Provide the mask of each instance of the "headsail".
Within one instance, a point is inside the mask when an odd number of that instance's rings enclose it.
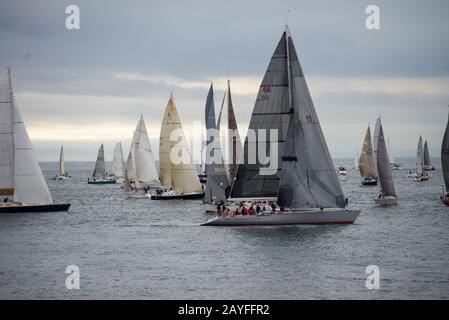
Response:
[[[228,87],[227,91],[228,99],[227,98],[228,106],[228,134],[229,156],[229,180],[232,186],[234,179],[237,172],[238,164],[241,156],[242,148],[241,141],[238,129],[234,111],[231,94],[230,85],[230,80],[228,80]]]
[[[383,196],[391,196],[396,197],[396,194],[393,181],[391,172],[390,163],[385,142],[382,125],[380,124],[379,134],[378,138],[377,149],[377,155],[376,159],[378,171],[378,175],[380,182],[380,191]]]
[[[377,147],[380,129],[381,124],[381,120],[380,116],[379,116],[376,121],[374,131],[373,138],[372,142],[373,146],[374,172],[377,178],[377,163],[375,159],[377,159]]]
[[[103,145],[102,143],[99,149],[95,165],[95,167],[93,175],[94,178],[103,178],[106,176],[105,167],[104,150]]]
[[[64,161],[64,157],[63,146],[61,146],[60,153],[59,168],[59,172],[60,176],[65,176],[66,174]]]
[[[365,136],[364,140],[361,154],[359,160],[359,167],[360,173],[363,179],[374,179],[377,177],[375,171],[373,153],[373,149],[372,145],[371,136],[370,126],[368,126]]]
[[[429,152],[427,140],[424,142],[423,153],[423,162],[424,168],[428,169],[429,168],[431,167],[431,162]]]
[[[121,142],[117,142],[114,148],[113,157],[113,172],[116,177],[122,177],[124,176],[123,165],[123,155],[122,146]]]
[[[449,117],[448,115],[448,120],[443,138],[441,150],[441,159],[445,188],[446,192],[449,192]]]
[[[416,169],[417,176],[420,177],[423,175],[423,149],[422,136],[420,136],[418,143],[417,150]]]

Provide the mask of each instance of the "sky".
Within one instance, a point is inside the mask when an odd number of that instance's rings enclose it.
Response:
[[[100,143],[104,143],[107,160],[111,160],[114,143],[121,140],[126,154],[139,116],[144,115],[153,150],[157,159],[160,127],[168,97],[172,91],[186,134],[193,139],[197,138],[198,121],[204,122],[204,107],[210,82],[214,84],[216,110],[220,105],[229,72],[237,121],[241,132],[246,132],[259,86],[275,47],[283,32],[287,12],[288,23],[329,149],[333,157],[353,157],[361,144],[368,124],[374,126],[377,116],[381,114],[385,135],[390,137],[393,156],[415,156],[419,134],[428,140],[431,155],[438,156],[447,119],[449,99],[449,2],[445,0],[418,1],[410,0],[383,1],[347,0],[338,2],[329,0],[229,1],[117,1],[111,0],[63,1],[0,0],[0,71],[6,73],[6,67],[12,66],[14,91],[39,160],[57,162],[60,144],[64,144],[66,161],[94,161]],[[67,5],[77,5],[80,10],[80,30],[68,30],[65,25]],[[365,8],[376,4],[380,10],[380,30],[367,30]]]

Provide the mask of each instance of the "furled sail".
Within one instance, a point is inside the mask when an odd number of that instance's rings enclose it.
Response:
[[[279,172],[282,161],[282,153],[290,116],[289,91],[287,68],[286,34],[284,33],[276,48],[268,66],[260,87],[250,121],[247,136],[244,143],[243,151],[243,155],[237,169],[234,181],[232,185],[231,198],[248,198],[277,197],[279,189]],[[274,142],[278,142],[278,153],[272,156],[277,158],[277,165],[269,172],[265,170],[271,165],[266,163],[257,157],[258,140],[265,141],[266,151],[267,156],[270,156],[270,140],[275,140]],[[271,129],[276,130],[277,136],[277,141],[274,136],[270,139]],[[265,128],[265,132],[257,131]],[[254,133],[254,138],[250,135]],[[260,141],[260,146],[264,143]]]
[[[427,140],[424,142],[423,153],[423,164],[426,169],[431,167],[431,162],[429,152]]]
[[[370,127],[368,126],[365,136],[364,140],[361,154],[359,160],[359,167],[360,173],[363,179],[376,179],[377,177],[375,171],[373,153],[373,149],[372,144]]]
[[[442,143],[441,152],[441,159],[443,174],[445,188],[446,192],[449,192],[449,117],[448,115],[448,120],[444,134]]]
[[[287,49],[288,65],[290,70],[289,85],[291,89],[289,123],[285,144],[282,156],[282,166],[280,172],[280,186],[278,202],[281,207],[294,208],[304,208],[315,207],[320,208],[333,207],[345,207],[345,199],[320,125],[293,42],[287,29]]]
[[[376,159],[378,171],[378,175],[380,182],[380,191],[383,196],[391,196],[396,197],[396,193],[395,190],[392,176],[391,172],[390,163],[388,156],[382,125],[380,124],[377,146],[377,154]]]
[[[176,191],[183,194],[198,192],[202,192],[202,186],[199,181],[195,167],[191,159],[189,150],[185,136],[173,99],[171,95],[166,108],[161,127],[160,142],[160,146],[159,150],[160,156],[161,183],[163,186],[170,187]],[[172,162],[172,154],[174,158],[180,156],[186,161],[180,161]],[[171,135],[179,136],[177,141],[171,141]]]
[[[103,178],[106,176],[105,167],[104,150],[103,145],[102,143],[99,149],[96,161],[94,170],[93,175],[94,178]]]
[[[423,174],[423,149],[422,136],[420,136],[418,143],[417,149],[416,168],[416,173],[418,177],[421,177]]]
[[[142,183],[147,184],[151,186],[160,186],[159,178],[151,147],[144,120],[143,115],[141,115],[136,128],[135,133],[133,136],[133,144],[131,149],[133,154],[131,157],[134,161],[135,179],[137,184]]]
[[[226,173],[225,166],[224,166],[220,140],[218,132],[219,123],[215,122],[214,100],[213,87],[211,84],[207,97],[205,111],[206,120],[207,140],[206,165],[207,181],[205,191],[205,196],[204,201],[207,203],[225,202],[230,190],[229,183]],[[214,140],[218,138],[218,142]]]
[[[115,145],[113,155],[113,172],[116,177],[122,177],[124,176],[123,165],[123,155],[122,146],[121,142],[117,142]]]
[[[8,69],[3,85],[0,92],[0,196],[9,196],[14,194],[14,130],[13,126],[14,120],[14,101],[11,80],[10,70]]]
[[[61,176],[65,176],[66,174],[64,161],[64,157],[63,146],[61,146],[60,152],[59,169],[59,175]]]
[[[230,86],[230,80],[228,80],[227,96],[228,114],[228,128],[229,162],[229,180],[232,185],[237,171],[239,161],[241,156],[242,148],[241,141],[236,120],[232,100]]]

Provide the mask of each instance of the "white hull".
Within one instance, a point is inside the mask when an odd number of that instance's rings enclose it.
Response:
[[[127,193],[128,197],[128,198],[137,199],[148,199],[148,197],[152,197],[150,195],[146,193],[134,192],[129,192]]]
[[[71,177],[69,176],[58,176],[60,175],[53,177],[52,180],[64,180],[71,179]]]
[[[329,209],[323,210],[307,210],[289,211],[271,214],[229,216],[216,218],[201,225],[204,226],[240,226],[275,225],[315,224],[352,224],[358,216],[360,212],[359,210]]]
[[[203,203],[203,206],[206,213],[217,213],[217,205],[208,203]]]
[[[397,198],[395,197],[389,196],[385,196],[387,197],[375,198],[374,201],[375,203],[381,205],[396,205],[397,203]]]

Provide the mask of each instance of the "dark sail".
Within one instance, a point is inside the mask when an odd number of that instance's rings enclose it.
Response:
[[[279,42],[271,59],[259,89],[255,105],[252,114],[249,126],[249,131],[253,130],[256,134],[256,138],[251,141],[246,137],[243,150],[243,155],[239,164],[237,170],[231,193],[231,198],[248,198],[277,197],[279,188],[279,171],[281,163],[281,157],[289,121],[289,116],[290,112],[287,67],[286,36],[285,32]],[[264,168],[270,167],[266,164],[261,163],[259,157],[250,163],[251,159],[257,151],[257,142],[260,139],[268,141],[266,142],[267,157],[269,154],[270,129],[274,129],[278,130],[278,138],[279,144],[278,151],[278,166],[273,170],[273,174],[261,174]],[[257,129],[266,129],[266,137],[259,137],[257,133]]]
[[[230,86],[230,82],[228,79],[228,87],[227,92],[228,98],[227,100],[228,104],[228,131],[229,153],[229,159],[230,163],[229,168],[229,180],[231,184],[234,180],[237,170],[242,150],[241,142],[234,111],[231,94]]]
[[[431,162],[429,152],[427,140],[426,140],[424,144],[423,151],[423,164],[425,168],[427,168],[431,167]]]
[[[380,125],[379,133],[378,137],[377,146],[377,152],[376,159],[378,172],[378,176],[380,183],[381,192],[383,196],[391,196],[396,197],[396,194],[392,177],[388,155],[382,125]]]
[[[447,123],[443,139],[441,150],[441,158],[443,174],[444,181],[445,187],[446,192],[449,192],[449,118]]]

